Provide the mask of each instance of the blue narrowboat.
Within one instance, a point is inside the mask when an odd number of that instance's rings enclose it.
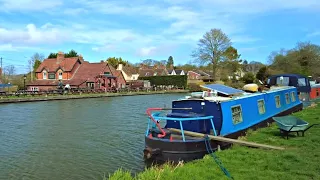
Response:
[[[272,117],[291,114],[293,112],[302,110],[303,106],[298,96],[297,88],[288,86],[271,88],[269,90],[250,93],[223,85],[213,84],[203,86],[210,91],[192,93],[184,98],[172,101],[172,109],[154,108],[146,109],[149,116],[148,126],[145,135],[145,142],[144,157],[146,160],[159,161],[188,161],[201,158],[208,153],[208,148],[206,142],[206,138],[193,137],[184,135],[184,131],[189,131],[231,138],[236,138],[242,135],[249,129],[255,129],[261,126],[266,126],[268,122],[272,122]],[[230,143],[214,141],[210,141],[211,148],[215,150],[219,148],[223,149],[229,147]],[[162,110],[172,110],[167,114],[161,115]],[[170,131],[170,128],[179,129],[181,133]]]

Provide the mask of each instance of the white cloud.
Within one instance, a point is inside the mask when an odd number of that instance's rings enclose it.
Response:
[[[320,36],[320,31],[317,31],[307,34],[307,37],[311,37]]]
[[[107,45],[106,45],[98,47],[93,47],[92,50],[98,52],[105,52],[112,51],[116,50],[116,46],[111,44]]]
[[[319,6],[318,0],[311,0],[307,2],[303,2],[299,0],[293,0],[288,3],[281,3],[281,1],[272,0],[268,1],[256,0],[242,0],[238,1],[230,0],[204,0],[200,1],[192,0],[179,0],[171,1],[165,0],[165,4],[154,1],[136,1],[132,2],[120,1],[88,0],[79,0],[69,5],[67,0],[17,0],[19,1],[0,0],[0,4],[9,11],[19,11],[24,12],[41,10],[41,11],[50,13],[45,18],[59,19],[43,25],[29,24],[23,28],[14,27],[8,28],[0,27],[0,44],[9,44],[13,47],[24,46],[32,46],[71,43],[85,43],[91,46],[91,50],[100,52],[111,51],[119,51],[119,49],[124,49],[130,52],[135,52],[140,56],[149,56],[159,54],[171,49],[166,47],[172,47],[181,44],[191,44],[196,45],[196,41],[200,39],[204,33],[212,28],[221,28],[221,30],[231,37],[232,42],[239,43],[256,42],[261,38],[248,36],[246,33],[246,23],[253,14],[256,15],[266,12],[284,9],[313,9]],[[131,22],[127,23],[120,22],[107,15],[115,15],[121,17],[125,17]],[[57,26],[56,22],[64,23]],[[310,37],[318,34],[314,32]],[[139,27],[134,25],[139,23]],[[149,28],[147,23],[151,24]],[[91,18],[94,20],[87,20]]]
[[[18,50],[16,48],[11,45],[13,44],[3,44],[1,45],[0,43],[0,52],[16,51]]]
[[[153,46],[143,47],[139,49],[138,49],[136,54],[141,57],[147,57],[159,55],[164,54],[170,54],[177,46],[177,45],[173,43],[163,44],[157,46]]]
[[[0,6],[2,10],[9,11],[42,11],[46,9],[50,9],[63,5],[63,1],[61,0],[19,0],[0,0]]]
[[[153,46],[149,47],[144,47],[138,50],[138,52],[137,52],[139,56],[150,56],[154,55],[154,52],[155,54],[157,48]]]
[[[82,14],[87,14],[88,12],[89,11],[83,8],[68,8],[64,10],[64,14],[68,15],[75,16]]]
[[[0,43],[9,43],[23,45],[45,44],[52,44],[64,41],[67,36],[62,32],[58,29],[52,26],[52,25],[48,23],[39,28],[38,28],[33,24],[29,24],[22,29],[10,29],[0,28]]]

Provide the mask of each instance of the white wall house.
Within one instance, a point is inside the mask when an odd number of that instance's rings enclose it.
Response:
[[[173,69],[172,70],[168,70],[168,75],[185,75],[185,72],[182,70],[175,69],[177,70]]]
[[[139,73],[134,71],[134,69],[133,71],[134,67],[131,67],[123,66],[123,64],[119,64],[117,68],[117,70],[121,71],[126,82],[131,81],[138,80],[139,74]]]

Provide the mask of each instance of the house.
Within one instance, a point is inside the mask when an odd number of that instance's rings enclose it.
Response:
[[[168,71],[168,75],[185,75],[185,72],[183,70],[177,69],[169,69]]]
[[[191,71],[188,71],[187,75],[188,77],[188,79],[193,80],[197,79],[200,80],[205,79],[209,79],[211,78],[211,74],[210,76],[209,72],[207,72],[200,70],[195,70]]]
[[[133,66],[127,65],[124,66],[123,64],[119,64],[117,68],[117,70],[121,71],[122,74],[126,82],[133,81],[137,80],[139,76],[138,70],[139,69]]]
[[[139,77],[157,76],[164,76],[168,75],[168,72],[165,66],[163,65],[159,65],[149,66],[142,64],[141,63],[138,73],[139,73]]]
[[[235,76],[236,80],[238,80],[244,76],[245,74],[245,72],[241,69],[237,70],[234,74],[235,75],[229,75],[228,78],[230,80],[234,78]]]
[[[188,71],[187,73],[188,79],[188,83],[192,83],[207,82],[212,82],[213,80],[212,75],[211,77],[210,72],[206,72],[201,70],[191,70],[193,71]]]
[[[188,71],[187,74],[189,80],[196,80],[200,79],[201,75],[201,74],[195,71]]]
[[[84,61],[82,56],[77,57],[65,58],[63,53],[59,51],[57,58],[45,59],[40,65],[35,72],[37,80],[34,81],[26,85],[29,91],[41,91],[56,90],[59,82],[62,82],[63,86],[68,84],[71,88],[81,88],[96,89],[109,90],[113,88],[122,88],[125,84],[125,80],[121,72],[122,71],[118,71],[110,65],[103,61],[96,63],[91,63]]]

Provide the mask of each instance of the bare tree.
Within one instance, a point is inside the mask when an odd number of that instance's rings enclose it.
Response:
[[[35,63],[41,61],[41,63],[44,59],[44,55],[43,54],[35,53],[28,61],[29,66],[31,74],[31,81],[33,81],[33,75],[35,68],[34,70],[35,64]]]
[[[205,33],[203,36],[203,38],[199,40],[197,50],[194,51],[191,56],[197,61],[201,64],[212,64],[212,68],[213,72],[212,71],[212,76],[215,81],[216,77],[216,74],[218,65],[222,60],[223,55],[227,48],[231,47],[231,42],[228,36],[224,33],[223,33],[221,29],[211,29],[210,31]]]
[[[14,65],[9,65],[5,67],[4,68],[4,73],[6,77],[4,77],[8,80],[6,81],[10,81],[10,80],[15,73],[16,73],[16,69]]]

